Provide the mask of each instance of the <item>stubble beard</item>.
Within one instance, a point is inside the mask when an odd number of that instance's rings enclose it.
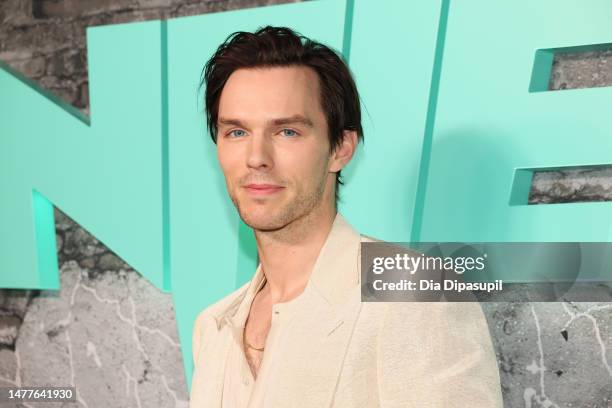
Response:
[[[303,189],[299,190],[295,197],[283,205],[279,208],[271,208],[268,213],[262,214],[254,214],[243,207],[235,194],[231,194],[230,197],[241,218],[245,223],[256,231],[270,232],[279,231],[285,229],[299,220],[307,221],[308,216],[314,213],[322,204],[325,192],[326,178],[322,177],[318,183],[311,189],[304,191]]]

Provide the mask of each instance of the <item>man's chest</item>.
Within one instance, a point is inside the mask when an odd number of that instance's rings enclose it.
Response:
[[[253,407],[266,406],[274,407],[287,406],[299,394],[301,406],[310,407],[378,406],[370,403],[377,400],[375,348],[376,320],[355,325],[360,307],[350,307],[332,314],[318,303],[311,301],[307,308],[292,312],[283,304],[276,304],[270,314],[277,318],[268,319],[268,325],[254,324],[240,331],[241,335],[253,329],[256,334],[260,329],[265,335],[265,357],[261,362],[256,384],[251,388],[244,388],[252,391]],[[244,354],[237,342],[231,340],[231,327],[226,327],[211,339],[205,354],[209,364],[201,375],[211,382],[219,378],[225,378],[226,385],[220,394],[234,394],[244,386],[234,381],[227,382],[228,378],[240,377],[241,373],[249,374]],[[216,366],[211,360],[222,362],[228,360],[219,367],[222,371],[217,374],[213,373]],[[252,318],[251,323],[259,323],[265,319]],[[224,365],[226,375],[222,375]],[[274,315],[275,310],[280,314]]]

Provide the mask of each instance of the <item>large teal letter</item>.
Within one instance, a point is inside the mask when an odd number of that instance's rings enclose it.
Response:
[[[166,225],[163,176],[164,166],[162,145],[165,137],[162,85],[162,22],[152,22],[88,29],[88,47],[91,118],[85,118],[80,112],[51,96],[42,97],[40,89],[6,70],[0,70],[0,287],[58,289],[58,277],[52,204],[57,206],[87,229],[159,288],[169,289],[166,243],[163,233]]]

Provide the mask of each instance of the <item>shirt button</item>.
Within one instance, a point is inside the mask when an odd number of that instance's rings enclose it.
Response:
[[[243,377],[243,385],[247,386],[249,383],[248,379],[247,377]]]

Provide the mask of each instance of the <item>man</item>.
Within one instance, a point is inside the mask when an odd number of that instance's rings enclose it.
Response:
[[[201,312],[196,321],[193,334],[194,372],[190,404],[191,408],[227,407],[498,407],[502,404],[497,366],[484,316],[478,303],[362,303],[360,296],[360,242],[371,240],[358,234],[335,209],[341,171],[352,158],[362,134],[358,91],[347,67],[337,53],[286,28],[265,27],[254,33],[238,32],[229,37],[207,64],[204,73],[206,111],[210,133],[217,146],[218,159],[226,180],[227,190],[243,221],[254,230],[260,263],[251,281]]]

